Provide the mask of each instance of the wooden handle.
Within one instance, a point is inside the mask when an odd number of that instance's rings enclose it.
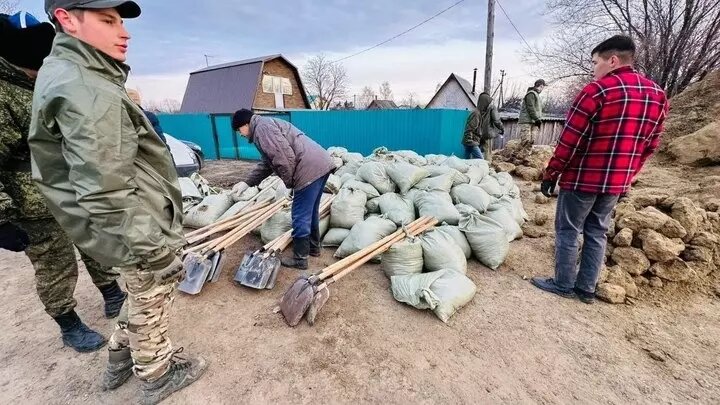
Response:
[[[403,235],[405,235],[405,229],[401,228],[392,234],[369,246],[325,268],[322,273],[318,275],[318,278],[322,280],[330,276],[338,270],[347,266],[355,261],[364,257],[366,253],[374,250],[383,245],[388,241]],[[429,217],[422,217],[405,226],[409,231],[430,221],[437,221]]]
[[[237,220],[242,217],[259,210],[269,205],[269,201],[254,204],[250,204],[234,215],[214,223],[185,234],[185,237],[188,238],[205,233],[205,232],[213,230],[218,227]]]
[[[193,244],[198,242],[216,233],[224,231],[230,229],[234,228],[251,218],[258,210],[267,206],[266,204],[264,207],[259,207],[251,212],[248,212],[239,216],[235,220],[221,224],[210,230],[204,233],[191,238],[187,239],[188,244]]]
[[[357,268],[369,261],[376,256],[386,251],[394,244],[402,240],[405,236],[400,236],[386,243],[374,250],[366,254],[363,258],[356,261],[339,273],[333,276],[328,282],[324,283],[328,285],[338,281],[345,276]],[[433,218],[431,222],[427,223],[415,228],[411,233],[410,231],[411,236],[415,236],[423,232],[437,224],[437,220]]]
[[[214,250],[219,251],[228,247],[240,240],[258,226],[260,225],[281,210],[285,208],[284,206],[287,202],[287,199],[282,199],[272,206],[273,208],[269,210],[253,221],[240,228],[231,236],[226,239],[214,248]]]

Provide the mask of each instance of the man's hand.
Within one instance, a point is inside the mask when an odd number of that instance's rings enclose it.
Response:
[[[541,184],[541,192],[544,196],[548,197],[552,197],[553,194],[555,190],[556,184],[556,182],[551,180],[543,180]]]
[[[185,276],[185,271],[183,263],[175,253],[169,252],[168,254],[156,262],[150,264],[150,270],[153,274],[156,281],[157,282],[162,285],[171,283],[177,281],[182,281]]]
[[[541,120],[537,120],[532,124],[535,126],[539,128],[541,127],[542,123],[542,121]]]
[[[25,231],[9,222],[0,226],[0,248],[16,252],[22,252],[30,245],[29,237]]]

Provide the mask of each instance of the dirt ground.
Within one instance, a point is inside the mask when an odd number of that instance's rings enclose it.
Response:
[[[475,299],[444,325],[430,311],[420,311],[393,300],[387,280],[377,265],[366,265],[332,287],[332,296],[313,328],[304,323],[290,329],[274,310],[280,297],[298,274],[284,269],[274,290],[258,292],[236,286],[228,269],[217,284],[207,285],[199,296],[180,295],[176,301],[171,325],[174,344],[209,358],[210,368],[201,380],[167,400],[170,404],[225,403],[555,403],[652,404],[717,403],[720,396],[720,299],[710,291],[684,294],[682,285],[668,287],[670,295],[646,292],[632,305],[585,304],[544,293],[532,287],[526,278],[551,274],[554,260],[551,221],[544,227],[550,237],[515,241],[505,264],[496,273],[471,260],[468,275],[479,287]],[[45,404],[125,403],[136,399],[139,385],[135,378],[115,392],[102,393],[98,385],[107,357],[106,352],[79,354],[62,346],[57,327],[44,312],[34,290],[32,268],[24,255],[1,251],[0,258],[1,289],[0,338],[0,403]],[[690,171],[656,168],[643,175],[637,188],[678,188],[700,199],[711,181]],[[102,299],[82,269],[76,294],[79,315],[92,327],[109,335],[113,323],[102,317]],[[209,163],[202,173],[214,183],[228,186],[247,165],[236,162]],[[244,251],[260,247],[256,237],[250,237],[230,249],[229,270],[238,266]],[[527,211],[553,213],[554,205],[535,205],[531,183],[520,182]],[[322,257],[309,261],[316,270],[333,262],[332,250],[325,250]]]

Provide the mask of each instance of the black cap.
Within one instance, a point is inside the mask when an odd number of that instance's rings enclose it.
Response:
[[[539,79],[534,83],[534,87],[546,86],[546,84],[545,80],[541,79]]]
[[[133,1],[121,0],[45,0],[45,11],[52,18],[54,11],[59,8],[68,10],[77,9],[102,9],[113,8],[117,10],[121,17],[129,19],[139,17],[141,13],[141,9],[137,3]]]
[[[233,131],[237,131],[241,127],[247,124],[249,124],[253,115],[253,112],[247,109],[242,109],[235,112],[232,118],[231,126]]]
[[[0,13],[0,56],[15,66],[33,70],[39,70],[43,62],[43,59],[49,55],[55,33],[54,27],[48,23],[41,23],[24,28],[15,28],[6,15]]]

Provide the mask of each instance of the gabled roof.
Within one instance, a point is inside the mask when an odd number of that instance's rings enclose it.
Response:
[[[475,94],[472,93],[472,87],[471,83],[467,80],[459,76],[452,72],[448,78],[431,99],[427,106],[432,105],[432,103],[438,95],[450,82],[454,81],[463,89],[465,94],[468,98],[472,105],[477,105],[477,100],[480,93],[476,90]]]
[[[367,109],[371,109],[371,107],[377,109],[397,109],[398,107],[394,101],[390,100],[373,100],[367,108]]]
[[[185,113],[231,113],[242,108],[251,109],[261,80],[264,64],[269,61],[276,59],[280,59],[290,67],[294,74],[299,88],[307,108],[311,107],[297,68],[290,61],[280,54],[275,54],[207,67],[190,73],[190,77],[183,100],[180,112]]]

